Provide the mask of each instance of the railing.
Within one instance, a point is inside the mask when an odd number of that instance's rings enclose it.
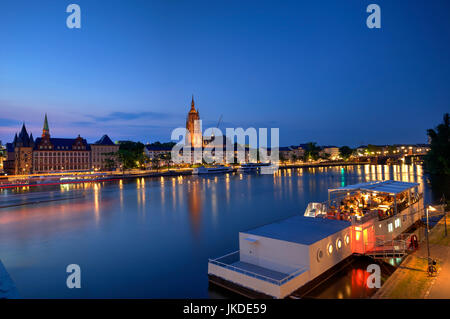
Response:
[[[240,261],[240,251],[236,251],[215,259],[208,259],[209,263],[219,266],[226,269],[241,273],[250,277],[256,278],[276,285],[280,286],[294,278],[303,272],[307,269],[306,267],[298,268],[294,271],[288,274],[283,279],[277,279],[266,276],[238,267],[231,264],[235,262]],[[232,260],[227,263],[225,259]],[[264,267],[258,265],[254,265],[256,266],[264,268]]]
[[[395,207],[393,204],[390,208],[391,213],[384,213],[384,215],[380,214],[380,210],[375,208],[367,210],[366,211],[363,216],[359,216],[347,214],[338,211],[332,206],[328,206],[328,202],[326,201],[321,203],[309,203],[306,210],[304,216],[311,217],[318,217],[335,219],[342,220],[347,220],[352,222],[352,224],[363,224],[371,219],[376,218],[381,221],[390,218],[395,215]],[[397,214],[419,202],[420,199],[423,198],[423,194],[420,193],[411,198],[411,200],[409,203],[405,202],[397,205]],[[356,216],[353,218],[350,216]]]
[[[369,242],[365,244],[365,255],[371,256],[375,258],[403,257],[407,252],[407,247],[406,240],[389,240],[385,241]]]
[[[322,216],[326,216],[327,210],[327,206],[326,202],[324,203],[322,203],[310,202],[307,207],[305,211],[304,216],[309,217],[316,217],[322,215]]]

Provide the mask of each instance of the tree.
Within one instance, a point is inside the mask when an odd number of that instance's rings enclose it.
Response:
[[[450,157],[449,114],[447,112],[443,119],[443,123],[439,124],[436,128],[427,130],[427,134],[430,139],[430,150],[425,157],[424,165],[425,171],[429,174],[432,190],[433,200],[437,202],[438,201],[445,196],[447,204],[447,209],[450,205]]]
[[[119,161],[118,156],[118,152],[112,152],[108,153],[104,153],[104,155],[109,156],[104,159],[105,167],[108,170],[114,170],[117,166],[117,162]]]
[[[331,156],[331,154],[327,153],[321,153],[323,154],[319,157],[326,160],[329,160]]]
[[[292,162],[296,163],[295,162],[297,161],[298,157],[294,152],[293,154],[292,152],[291,157]]]
[[[344,160],[348,160],[352,154],[353,154],[354,150],[347,146],[343,146],[339,148],[339,153],[342,159],[343,158]]]
[[[150,144],[148,145],[153,146],[164,148],[170,149],[174,147],[177,144],[174,142],[170,142],[162,143],[158,141]]]
[[[140,142],[124,141],[119,141],[119,147],[118,156],[119,160],[122,164],[124,169],[128,169],[137,168],[143,167],[145,163],[144,149],[145,145]]]
[[[380,147],[379,147],[375,145],[368,144],[367,149],[368,154],[371,155],[376,155],[378,154],[376,153],[381,151]]]
[[[427,171],[431,174],[450,175],[450,147],[449,122],[450,122],[448,113],[446,113],[443,118],[443,123],[439,124],[435,129],[428,129],[427,134],[431,140],[430,146],[430,150],[425,157],[425,167]]]
[[[160,160],[159,156],[155,156],[152,160],[151,158],[152,169],[157,170],[159,169],[160,161]]]
[[[317,160],[319,157],[320,147],[317,146],[315,142],[308,142],[304,154],[304,159],[305,161],[312,160]]]

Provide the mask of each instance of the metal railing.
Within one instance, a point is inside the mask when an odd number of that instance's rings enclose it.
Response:
[[[407,245],[406,240],[386,240],[380,241],[376,240],[378,241],[365,243],[365,254],[374,258],[382,258],[403,257],[407,252]]]
[[[239,261],[240,261],[240,250],[233,252],[218,258],[214,259],[209,259],[208,262],[226,269],[241,273],[245,275],[271,283],[280,286],[287,282],[296,277],[300,274],[307,270],[307,267],[298,268],[281,279],[277,279],[273,278],[239,267],[232,265],[231,262],[233,263]],[[225,262],[225,259],[233,260],[230,262]],[[258,265],[254,265],[262,268],[266,268]],[[267,268],[265,269],[272,270]]]
[[[392,214],[387,214],[384,216],[380,215],[379,210],[375,208],[365,210],[364,216],[355,216],[355,218],[351,218],[352,215],[343,213],[341,212],[331,213],[329,212],[336,209],[331,209],[333,205],[329,206],[328,201],[313,203],[309,203],[305,211],[304,216],[311,217],[318,217],[335,219],[346,220],[350,221],[354,224],[360,225],[374,218],[376,218],[380,221],[390,218],[398,214],[417,203],[421,199],[423,198],[423,194],[421,193],[411,198],[411,203],[402,203],[397,206],[397,214],[395,214],[394,204],[391,208]]]

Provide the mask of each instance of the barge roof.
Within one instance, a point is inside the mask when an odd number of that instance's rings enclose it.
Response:
[[[282,220],[240,233],[259,236],[306,245],[309,245],[321,240],[346,228],[351,226],[351,223],[347,221],[324,219],[325,218],[314,218],[301,216],[299,215]]]
[[[384,193],[397,194],[420,185],[419,183],[405,182],[390,180],[383,181],[376,181],[368,182],[357,184],[344,186],[336,189],[331,189],[328,191],[350,191],[359,190],[373,192],[379,192]]]

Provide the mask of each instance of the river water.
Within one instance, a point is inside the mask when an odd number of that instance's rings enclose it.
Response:
[[[238,250],[238,232],[303,212],[310,201],[326,201],[327,189],[377,179],[392,179],[420,183],[427,203],[431,198],[431,190],[425,182],[421,166],[411,165],[384,166],[380,165],[358,165],[360,166],[283,169],[272,175],[244,174],[235,173],[223,175],[144,178],[89,184],[50,186],[40,188],[0,190],[0,206],[24,204],[20,206],[0,208],[0,258],[15,282],[21,296],[25,298],[212,298],[224,296],[219,292],[208,288],[207,259]],[[361,272],[350,270],[339,277],[338,286],[345,287],[345,293],[335,287],[327,287],[326,298],[358,297],[357,276],[361,276]],[[68,289],[66,285],[66,266],[77,263],[81,268],[81,289]],[[323,292],[313,292],[310,296],[321,296]]]

